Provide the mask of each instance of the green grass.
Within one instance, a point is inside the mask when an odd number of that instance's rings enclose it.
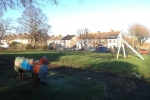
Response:
[[[30,100],[28,99],[35,100],[42,100],[40,99],[47,100],[83,100],[100,99],[106,96],[105,92],[104,85],[101,83],[96,82],[91,80],[91,81],[81,77],[72,77],[66,74],[54,73],[56,74],[50,75],[50,74],[54,72],[49,71],[48,82],[49,82],[47,86],[42,85],[36,86],[36,87],[32,85],[30,81],[33,81],[29,78],[16,78],[17,74],[14,70],[12,64],[12,67],[8,66],[4,69],[0,67],[0,100]],[[139,76],[140,74],[141,80],[148,82],[150,82],[150,66],[149,68],[150,62],[150,55],[142,55],[145,59],[146,60],[141,60],[138,56],[133,54],[128,55],[126,59],[125,58],[124,59],[122,54],[119,55],[119,59],[116,59],[116,54],[114,53],[107,53],[85,52],[58,52],[52,51],[46,50],[48,51],[41,51],[38,50],[34,51],[2,51],[0,52],[0,56],[3,55],[15,57],[19,56],[36,59],[39,60],[40,57],[44,55],[48,57],[49,63],[49,67],[68,67],[74,69],[82,69],[86,71],[90,71],[115,75],[121,77],[131,78],[135,78],[134,72],[136,72]],[[6,64],[0,60],[0,63]],[[71,74],[72,72],[68,73]]]
[[[140,59],[137,55],[133,54],[132,55],[128,55],[126,59],[124,57],[123,59],[123,54],[121,54],[119,55],[119,59],[116,59],[116,55],[118,54],[112,53],[105,53],[87,52],[62,52],[48,51],[50,50],[44,51],[35,50],[37,51],[32,50],[34,51],[4,51],[0,53],[2,54],[16,57],[17,56],[21,56],[35,59],[39,59],[40,57],[44,55],[48,57],[48,61],[49,60],[51,65],[60,66],[65,66],[73,68],[88,70],[97,72],[113,74],[114,75],[121,76],[119,77],[135,78],[135,76],[133,73],[135,72],[140,75],[141,79],[146,81],[149,82],[150,82],[150,66],[149,68],[150,62],[150,55],[141,55],[146,59],[144,60]]]

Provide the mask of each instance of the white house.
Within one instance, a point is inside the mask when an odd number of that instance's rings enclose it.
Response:
[[[8,48],[9,46],[6,41],[3,41],[2,39],[0,46],[0,47],[4,48]]]

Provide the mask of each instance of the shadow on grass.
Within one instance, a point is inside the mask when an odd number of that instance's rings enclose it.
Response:
[[[83,80],[79,78],[78,79],[65,74],[61,74],[57,73],[58,74],[49,75],[46,80],[48,84],[44,84],[40,83],[41,84],[35,85],[32,80],[31,82],[31,77],[26,76],[22,78],[16,78],[17,76],[18,75],[13,72],[12,73],[12,69],[10,70],[3,70],[3,79],[0,80],[0,100],[85,100],[98,99],[105,98],[104,88],[103,84],[86,80]]]
[[[106,87],[106,91],[108,95],[107,97],[102,99],[103,100],[134,100],[138,99],[147,100],[147,98],[150,98],[149,94],[150,92],[150,90],[147,88],[150,87],[150,84],[148,84],[144,82],[143,83],[138,79],[134,79],[116,75],[108,73],[98,72],[92,71],[89,69],[85,70],[85,69],[74,68],[64,67],[66,66],[62,66],[60,67],[50,69],[50,71],[52,74],[53,75],[61,74],[62,76],[57,77],[56,80],[59,80],[63,82],[61,79],[62,79],[62,77],[70,76],[74,78],[74,81],[71,82],[73,82],[77,80],[78,79],[82,79],[83,81],[87,80],[93,82],[101,83],[105,85]]]
[[[0,87],[3,87],[0,92],[0,100],[18,100],[22,99],[27,100],[32,99],[36,99],[41,100],[39,99],[50,100],[82,100],[101,99],[105,99],[104,88],[104,86],[100,83],[105,81],[109,86],[108,85],[108,90],[112,91],[109,94],[111,100],[133,100],[140,99],[147,100],[143,98],[149,98],[149,91],[144,88],[144,91],[139,89],[138,89],[136,85],[134,85],[134,81],[128,80],[128,81],[124,78],[126,80],[123,80],[119,77],[134,78],[136,77],[133,74],[134,71],[138,71],[136,66],[126,62],[118,61],[111,61],[110,63],[110,57],[106,57],[107,61],[103,62],[99,62],[95,64],[94,63],[89,66],[86,66],[78,68],[74,68],[64,67],[60,66],[59,68],[53,68],[49,70],[55,73],[54,74],[47,77],[49,81],[48,80],[49,84],[45,86],[41,85],[35,86],[31,83],[30,83],[28,78],[24,79],[20,79],[16,80],[12,75],[15,73],[11,73],[7,70],[12,70],[13,66],[11,66],[15,63],[8,64],[9,67],[10,65],[10,69],[7,68],[3,70],[0,71],[3,72],[1,76]],[[69,53],[63,53],[59,52],[50,54],[48,53],[41,53],[35,52],[37,53],[27,54],[5,54],[8,56],[22,56],[30,58],[34,58],[36,59],[44,55],[48,56],[49,60],[54,61],[58,61],[59,57],[69,55]],[[135,94],[133,98],[134,91],[136,94],[138,94],[142,91],[144,94],[136,95]],[[92,78],[94,77],[98,77],[93,82]],[[142,86],[149,87],[148,85],[142,84]],[[80,55],[80,53],[74,53],[74,55]],[[111,98],[110,94],[115,96]],[[104,58],[105,58],[105,55],[100,56]],[[113,54],[111,57],[114,58]],[[148,92],[143,92],[146,90]],[[107,76],[111,76],[111,78],[109,77]],[[17,74],[16,72],[15,77]]]
[[[5,61],[6,59],[1,63],[1,66],[5,66],[0,70],[0,78],[1,76],[0,83],[0,100],[85,100],[98,99],[105,98],[104,88],[103,84],[95,82],[91,82],[87,80],[77,79],[74,78],[64,74],[56,74],[48,76],[49,77],[46,77],[51,79],[47,79],[47,85],[44,85],[41,83],[37,85],[35,85],[34,81],[30,78],[32,77],[27,76],[27,72],[25,72],[25,77],[21,78],[17,78],[18,75],[14,70],[12,65],[14,65],[14,57],[12,57],[13,59]],[[5,55],[4,59],[6,57]],[[5,67],[8,66],[10,67]]]
[[[134,81],[123,79],[114,75],[109,75],[109,73],[102,74],[99,72],[91,71],[91,69],[82,69],[70,68],[62,66],[58,67],[60,68],[52,68],[49,73],[47,79],[48,84],[46,85],[38,84],[40,85],[35,85],[31,82],[29,81],[32,80],[28,77],[16,79],[17,73],[13,72],[12,73],[13,69],[9,69],[1,71],[3,79],[1,77],[0,83],[1,90],[0,93],[0,100],[21,100],[19,99],[28,100],[30,99],[35,100],[86,100],[91,100],[96,99],[109,100],[107,99],[116,100],[132,100],[141,99],[145,100],[150,97],[149,96],[147,89],[144,88],[144,92],[134,84],[133,85]],[[133,67],[129,64],[128,64],[122,63],[126,66]],[[106,92],[105,94],[105,92],[104,85],[105,87],[107,83]],[[150,86],[143,84],[142,83],[143,86],[148,87]],[[115,64],[120,62],[113,62],[115,67]],[[134,93],[139,94],[133,96],[133,92]],[[107,92],[108,96],[106,98],[106,94]],[[111,76],[112,77],[107,77],[107,76]],[[102,84],[105,83],[105,85]]]
[[[32,52],[28,51],[27,53],[24,51],[17,51],[19,52],[15,53],[16,52],[10,53],[10,50],[7,55],[7,53],[3,54],[0,55],[8,57],[14,57],[14,58],[19,56],[20,57],[24,57],[33,59],[38,60],[41,58],[39,57],[46,56],[47,57],[49,61],[57,61],[60,57],[70,55],[79,55],[83,53],[81,52],[74,52],[76,53],[68,52],[63,52],[49,51],[44,51],[46,52],[42,51],[30,51]]]

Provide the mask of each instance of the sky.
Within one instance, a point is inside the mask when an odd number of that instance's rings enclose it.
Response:
[[[129,26],[133,24],[138,23],[143,25],[150,29],[150,0],[85,0],[81,3],[77,0],[58,0],[60,1],[60,5],[47,5],[41,8],[44,14],[49,18],[48,22],[52,27],[51,31],[48,35],[60,35],[58,34],[65,35],[77,35],[77,30],[83,28],[81,29],[88,28],[92,34],[93,31],[93,33],[98,31],[103,32],[107,32],[111,30],[111,29],[115,31],[122,31],[127,32]],[[21,16],[23,9],[19,9],[21,10],[9,10],[5,13],[4,17],[10,17],[14,19],[14,20]]]

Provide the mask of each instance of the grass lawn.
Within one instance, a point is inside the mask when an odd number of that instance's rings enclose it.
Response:
[[[143,56],[145,60],[140,59],[137,55],[131,54],[133,55],[128,55],[126,59],[122,56],[124,55],[122,54],[119,55],[119,59],[116,59],[116,53],[105,53],[87,52],[59,52],[51,51],[47,50],[49,51],[20,51],[16,52],[16,51],[11,52],[9,51],[1,52],[1,54],[17,57],[17,56],[21,56],[29,58],[38,59],[42,56],[44,55],[47,56],[47,57],[50,62],[50,66],[57,67],[61,66],[65,66],[73,68],[80,69],[88,70],[96,72],[107,73],[115,75],[122,77],[133,78],[135,78],[134,72],[135,73],[141,76],[139,78],[145,81],[150,82],[150,55],[141,55]]]
[[[21,100],[33,99],[42,100],[40,99],[47,100],[78,100],[90,100],[95,99],[93,100],[104,98],[106,95],[105,91],[104,84],[86,79],[82,79],[81,77],[76,78],[71,76],[58,73],[53,74],[53,72],[49,71],[49,74],[47,78],[49,83],[45,87],[45,85],[34,86],[30,85],[32,84],[31,80],[27,77],[21,78],[16,78],[17,74],[14,70],[12,64],[12,67],[8,69],[4,70],[0,67],[0,100],[18,100],[23,99]],[[142,55],[145,59],[146,60],[141,60],[137,55],[131,54],[133,55],[128,55],[126,59],[125,58],[124,59],[122,54],[119,55],[119,59],[116,59],[116,54],[114,53],[107,53],[85,52],[61,52],[51,51],[47,50],[49,51],[2,51],[0,52],[0,56],[2,55],[16,57],[20,56],[28,58],[31,58],[39,60],[40,57],[44,55],[48,57],[49,63],[49,68],[62,67],[67,67],[75,69],[81,69],[87,71],[91,71],[100,73],[104,73],[114,75],[121,77],[131,78],[135,78],[137,77],[133,74],[136,73],[140,76],[140,80],[147,81],[145,82],[150,82],[150,66],[149,68],[150,62],[150,55]],[[0,61],[1,64],[3,62],[1,61]]]

